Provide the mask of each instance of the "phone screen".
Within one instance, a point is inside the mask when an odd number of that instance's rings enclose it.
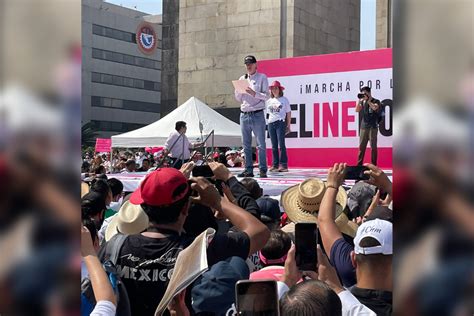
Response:
[[[369,168],[365,166],[347,166],[345,170],[345,179],[352,180],[367,180],[369,179],[369,175],[364,174],[364,171],[369,170]]]
[[[260,280],[256,281],[242,280],[237,282],[236,287],[236,302],[238,315],[251,316],[279,316],[279,309],[276,280]]]
[[[317,227],[315,223],[297,223],[295,226],[295,236],[296,258],[296,263],[298,267],[301,271],[315,271],[317,263],[317,254],[316,250],[317,244]]]

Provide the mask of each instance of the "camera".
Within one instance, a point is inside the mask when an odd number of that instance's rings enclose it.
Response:
[[[357,97],[360,99],[362,99],[366,97],[366,94],[362,93],[358,93]]]

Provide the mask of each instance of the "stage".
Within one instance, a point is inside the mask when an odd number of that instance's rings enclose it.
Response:
[[[268,172],[267,178],[258,178],[258,170],[257,168],[253,170],[256,174],[255,179],[263,189],[264,195],[277,196],[287,188],[300,183],[306,179],[313,177],[322,179],[323,181],[326,180],[327,172],[327,168],[323,169],[308,168],[302,169],[290,169],[289,172]],[[147,173],[123,173],[121,174],[107,174],[108,178],[116,178],[122,182],[124,186],[124,192],[132,192],[137,188]],[[243,168],[228,168],[235,176],[243,171]],[[349,188],[354,184],[354,180],[347,180],[343,185]],[[391,180],[392,178],[392,170],[384,169],[384,171]]]

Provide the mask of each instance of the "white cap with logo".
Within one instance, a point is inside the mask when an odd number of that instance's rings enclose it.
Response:
[[[366,222],[361,225],[358,229],[356,235],[354,239],[355,251],[356,254],[369,255],[374,254],[393,255],[392,242],[393,238],[392,237],[393,227],[392,223],[388,221],[378,219],[374,219]],[[364,237],[369,237],[373,238],[381,244],[377,246],[365,247],[361,247],[360,242]]]

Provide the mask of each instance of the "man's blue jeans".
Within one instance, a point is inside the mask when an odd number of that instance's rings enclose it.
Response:
[[[257,140],[257,144],[259,167],[260,171],[267,173],[266,145],[265,142],[265,129],[266,123],[263,110],[256,113],[252,112],[246,113],[241,113],[240,118],[240,123],[242,135],[242,142],[244,150],[245,156],[245,168],[247,172],[253,173],[252,148],[252,130],[255,135]]]
[[[285,142],[286,124],[283,120],[279,120],[268,124],[268,129],[272,145],[272,166],[278,168],[281,163],[283,168],[288,168],[288,161],[286,147]],[[280,154],[278,148],[278,147],[280,147]]]

